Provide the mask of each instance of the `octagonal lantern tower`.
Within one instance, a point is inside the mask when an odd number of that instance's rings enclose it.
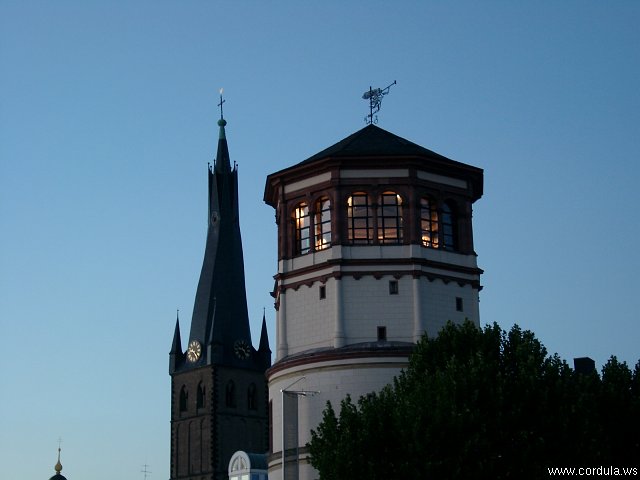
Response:
[[[405,367],[415,342],[425,333],[433,337],[449,320],[458,323],[468,319],[479,326],[480,271],[473,245],[472,204],[483,195],[483,169],[454,161],[373,125],[368,126],[302,162],[268,176],[263,200],[275,209],[278,232],[278,268],[273,295],[277,312],[276,362],[267,372],[271,418],[269,479],[287,478],[313,479],[318,475],[309,464],[305,445],[310,441],[310,431],[319,424],[327,399],[336,407],[348,393],[354,398],[382,388]]]

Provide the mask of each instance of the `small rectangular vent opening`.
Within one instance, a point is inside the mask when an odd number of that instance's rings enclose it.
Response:
[[[378,326],[377,329],[377,337],[378,341],[386,341],[387,339],[387,333],[386,326]]]

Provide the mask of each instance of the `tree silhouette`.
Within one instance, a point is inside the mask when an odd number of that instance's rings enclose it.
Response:
[[[547,467],[612,465],[633,466],[640,456],[640,360],[632,373],[627,365],[612,357],[602,369],[602,378],[596,373],[577,374],[558,355],[550,355],[532,333],[515,326],[507,333],[496,324],[479,329],[467,321],[464,325],[448,324],[435,339],[423,337],[412,354],[408,368],[380,392],[361,397],[355,404],[349,396],[342,401],[338,416],[329,402],[309,445],[312,465],[319,471],[321,480],[413,478],[519,478],[523,479],[547,477]]]

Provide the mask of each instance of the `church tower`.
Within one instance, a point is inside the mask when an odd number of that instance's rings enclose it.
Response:
[[[246,298],[243,256],[239,220],[237,167],[231,165],[225,131],[226,122],[222,117],[219,121],[219,138],[215,165],[208,168],[208,229],[203,263],[196,294],[187,349],[183,352],[179,323],[177,319],[170,355],[171,395],[171,480],[221,480],[227,478],[229,460],[237,450],[260,453],[268,451],[268,429],[267,390],[265,371],[272,363],[264,316],[259,347],[257,351],[252,345]]]
[[[274,295],[277,314],[276,362],[267,372],[272,419],[269,479],[316,479],[317,474],[310,465],[305,445],[310,441],[310,431],[319,425],[327,400],[336,408],[348,393],[353,399],[386,386],[406,366],[414,344],[425,333],[433,337],[448,322],[469,320],[479,326],[480,275],[473,243],[472,204],[483,195],[483,170],[454,161],[371,124],[302,162],[268,176],[263,200],[275,209],[278,234],[278,265]]]

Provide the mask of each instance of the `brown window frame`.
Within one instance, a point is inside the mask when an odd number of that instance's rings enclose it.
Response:
[[[401,195],[393,191],[384,191],[378,198],[377,221],[377,238],[379,243],[383,245],[398,244],[402,244],[404,236],[403,205],[403,200]]]
[[[425,196],[420,199],[420,216],[421,242],[422,246],[430,248],[440,248],[439,227],[439,216],[436,202],[432,197]]]
[[[313,218],[314,222],[314,249],[317,251],[326,249],[331,246],[332,233],[331,226],[331,200],[327,197],[322,197],[315,202],[315,206]]]
[[[300,202],[293,208],[292,218],[294,226],[294,236],[295,238],[294,253],[300,255],[309,253],[311,250],[311,231],[309,206],[308,206],[307,202]]]
[[[347,218],[348,240],[351,245],[369,245],[373,244],[374,235],[373,220],[374,222],[373,209],[370,196],[367,192],[359,191],[351,193],[347,200]]]

